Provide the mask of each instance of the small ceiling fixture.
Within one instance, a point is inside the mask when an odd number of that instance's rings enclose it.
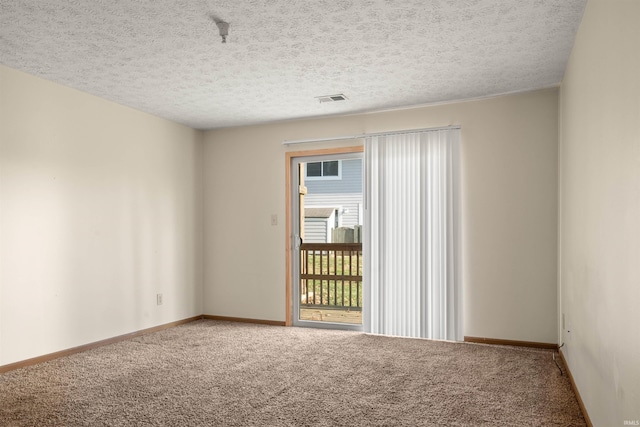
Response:
[[[220,35],[222,39],[222,43],[226,43],[230,24],[214,16],[215,17],[212,17],[217,26],[219,30],[219,35]]]
[[[328,95],[315,97],[321,103],[331,102],[344,101],[348,99],[344,94],[337,94],[333,95]]]

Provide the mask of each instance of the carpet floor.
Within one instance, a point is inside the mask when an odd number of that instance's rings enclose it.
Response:
[[[584,426],[584,421],[566,375],[562,375],[553,360],[551,351],[375,336],[352,332],[267,326],[202,320],[0,375],[0,426],[480,426]]]

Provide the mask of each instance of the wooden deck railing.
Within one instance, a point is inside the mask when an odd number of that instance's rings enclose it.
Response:
[[[303,243],[300,247],[300,280],[300,306],[307,308],[319,308],[326,309],[330,308],[358,310],[362,310],[362,243]]]

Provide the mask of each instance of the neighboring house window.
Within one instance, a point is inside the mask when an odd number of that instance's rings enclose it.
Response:
[[[310,180],[331,179],[341,179],[341,160],[336,160],[334,161],[312,162],[306,163],[306,178]]]

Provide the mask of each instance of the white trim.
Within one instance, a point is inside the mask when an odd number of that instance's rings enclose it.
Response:
[[[441,127],[427,128],[414,129],[373,133],[345,136],[315,139],[307,139],[283,141],[282,145],[289,145],[302,143],[321,142],[337,141],[355,139],[360,139],[370,137],[394,135],[413,133],[460,129],[462,127],[458,125],[450,125]]]

